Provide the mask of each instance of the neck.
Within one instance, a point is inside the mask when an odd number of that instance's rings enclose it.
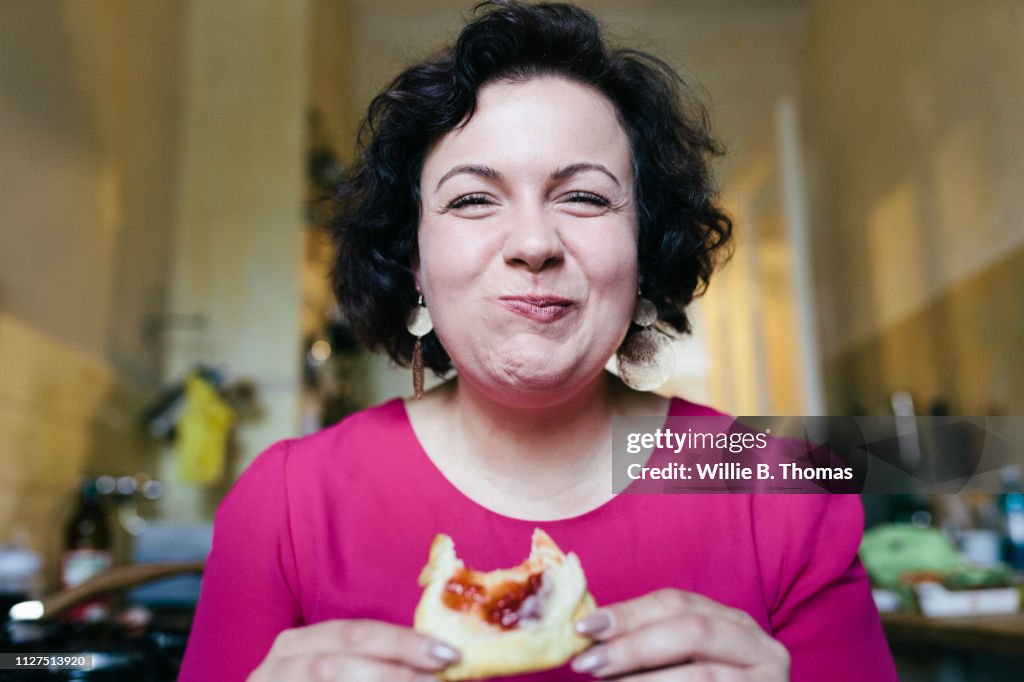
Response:
[[[612,417],[619,415],[664,415],[667,401],[659,396],[631,391],[610,375],[602,374],[579,390],[561,400],[536,401],[535,405],[509,405],[478,389],[463,378],[433,389],[422,402],[407,404],[415,430],[429,456],[456,487],[479,504],[506,515],[537,520],[564,518],[595,508],[612,494]]]
[[[612,416],[623,413],[623,391],[614,378],[603,373],[574,393],[552,403],[546,402],[528,406],[511,406],[497,401],[467,381],[457,381],[450,390],[445,411],[450,419],[453,453],[464,465],[471,466],[492,480],[514,486],[526,483],[540,495],[547,488],[561,489],[600,474],[606,468],[610,474]]]

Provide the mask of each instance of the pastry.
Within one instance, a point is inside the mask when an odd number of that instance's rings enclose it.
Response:
[[[587,589],[586,580],[578,558],[574,553],[564,554],[545,532],[537,529],[533,533],[531,553],[525,562],[514,568],[483,572],[471,570],[456,556],[453,539],[441,533],[433,540],[428,561],[418,580],[425,589],[415,613],[414,625],[416,630],[444,641],[459,649],[462,655],[460,662],[437,674],[441,680],[469,680],[525,673],[560,666],[587,647],[592,641],[575,633],[574,622],[597,608]]]

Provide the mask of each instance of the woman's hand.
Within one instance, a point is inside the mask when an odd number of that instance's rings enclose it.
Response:
[[[784,646],[766,633],[746,612],[728,607],[696,594],[673,589],[664,589],[636,599],[619,603],[595,612],[577,623],[580,632],[595,639],[598,643],[576,658],[572,665],[574,670],[625,681],[664,682],[782,682],[789,681],[790,657]]]
[[[453,647],[404,627],[373,620],[334,620],[280,632],[265,660],[248,678],[247,682],[334,682],[353,680],[400,682],[435,682],[435,678],[427,673],[440,670],[458,661],[461,655]]]

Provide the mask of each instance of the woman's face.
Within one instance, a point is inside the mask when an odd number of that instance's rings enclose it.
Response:
[[[630,145],[611,102],[595,89],[558,77],[541,77],[522,82],[497,82],[480,89],[476,111],[466,125],[447,134],[428,152],[421,176],[421,221],[419,227],[419,257],[412,266],[433,320],[437,334],[461,377],[500,400],[512,402],[569,395],[597,377],[627,331],[637,292],[637,226]]]

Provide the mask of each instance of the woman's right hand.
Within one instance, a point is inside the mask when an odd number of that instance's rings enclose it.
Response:
[[[430,673],[442,670],[460,659],[460,653],[451,646],[408,628],[373,620],[333,620],[283,631],[279,634],[265,659],[249,676],[247,682],[336,682],[344,680],[411,682],[433,682],[435,678]]]

